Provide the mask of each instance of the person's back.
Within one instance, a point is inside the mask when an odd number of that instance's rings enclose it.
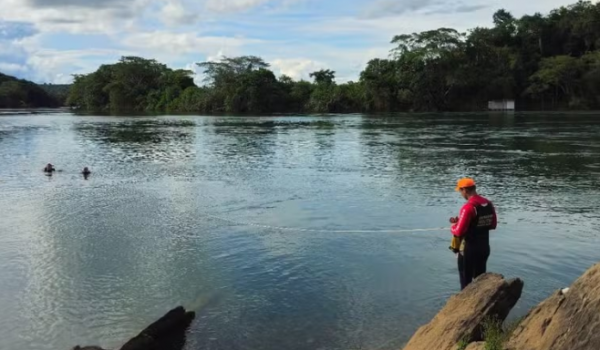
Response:
[[[471,211],[471,217],[470,224],[464,236],[465,244],[476,245],[482,247],[489,247],[489,230],[494,229],[496,225],[495,220],[495,214],[493,204],[487,199],[477,194],[469,198],[468,203],[464,205],[469,207],[464,209]]]

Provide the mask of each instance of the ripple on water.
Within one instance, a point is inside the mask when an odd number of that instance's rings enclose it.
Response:
[[[116,347],[175,305],[194,305],[199,313],[189,338],[189,347],[217,349],[400,348],[419,325],[428,321],[458,288],[455,257],[447,250],[448,232],[364,233],[345,234],[336,230],[386,230],[445,226],[463,202],[452,189],[456,177],[475,175],[483,192],[494,200],[500,215],[500,228],[493,234],[490,270],[525,279],[525,293],[515,312],[524,314],[529,306],[568,284],[596,260],[600,199],[596,179],[600,155],[595,151],[600,123],[589,116],[569,116],[569,123],[563,123],[556,117],[529,115],[510,118],[475,115],[407,115],[393,117],[350,116],[241,118],[167,117],[90,117],[76,116],[4,117],[0,126],[0,160],[12,167],[0,167],[0,209],[7,214],[0,222],[0,307],[9,317],[0,318],[0,348],[67,349],[78,343]],[[50,160],[64,171],[45,178],[39,168]],[[323,232],[294,232],[266,226],[330,230]],[[83,166],[91,166],[93,176],[85,182],[78,173]],[[217,297],[204,303],[203,294]]]

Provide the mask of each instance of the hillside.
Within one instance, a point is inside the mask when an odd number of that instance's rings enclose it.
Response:
[[[46,107],[44,108],[60,107],[62,104],[59,99],[51,95],[44,89],[40,86],[30,81],[20,79],[0,73],[0,108],[35,108]]]
[[[65,105],[69,92],[71,85],[69,84],[41,84],[40,87],[47,92],[50,96],[54,98],[59,102],[61,106]]]

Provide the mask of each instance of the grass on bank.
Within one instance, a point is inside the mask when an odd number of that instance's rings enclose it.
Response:
[[[487,318],[483,324],[483,338],[485,343],[484,348],[486,350],[504,350],[504,345],[509,339],[514,331],[520,323],[521,319],[516,320],[510,323],[505,328],[502,322],[494,318]],[[465,337],[461,339],[457,345],[457,350],[466,350],[466,349],[470,343],[468,337]]]

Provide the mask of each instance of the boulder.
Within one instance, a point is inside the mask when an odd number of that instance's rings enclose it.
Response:
[[[420,328],[405,347],[404,350],[455,350],[460,340],[467,340],[469,343],[482,340],[482,330],[484,321],[488,318],[495,318],[501,322],[505,319],[520,297],[523,287],[523,282],[519,279],[507,280],[501,275],[491,273],[482,275],[458,294],[451,297],[445,306],[434,318],[430,323]]]
[[[506,344],[506,348],[510,350],[585,350],[600,349],[600,263],[586,271],[570,288],[558,291],[529,312],[517,327]]]
[[[147,327],[139,334],[123,345],[119,350],[179,350],[183,349],[186,339],[186,332],[195,317],[195,313],[187,311],[181,306],[170,311],[158,320]],[[105,350],[95,346],[81,347],[77,346],[73,350]]]

